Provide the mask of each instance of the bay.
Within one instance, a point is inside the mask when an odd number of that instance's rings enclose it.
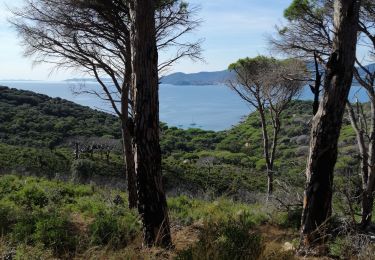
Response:
[[[201,85],[197,86],[193,85],[181,86],[162,84],[160,86],[160,120],[167,123],[170,126],[174,126],[186,129],[189,128],[198,128],[217,131],[228,129],[241,121],[241,120],[253,110],[236,94],[225,85]],[[72,90],[83,87],[83,83],[60,81],[0,81],[0,85],[6,86],[19,89],[28,90],[54,97],[58,97],[72,101],[81,105],[88,106],[95,109],[111,113],[114,113],[109,103],[100,99],[93,95],[85,94],[75,95]],[[366,93],[358,87],[354,86],[351,91],[349,99],[353,102],[357,96],[361,102],[368,101]],[[313,99],[311,92],[307,86],[298,99],[309,100]],[[94,82],[85,82],[84,88],[89,89],[97,89],[100,87]]]

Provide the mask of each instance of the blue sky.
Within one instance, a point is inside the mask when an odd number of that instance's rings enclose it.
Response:
[[[269,54],[266,37],[274,32],[274,25],[283,22],[282,17],[283,11],[289,4],[293,0],[189,0],[191,4],[200,6],[201,9],[198,15],[204,21],[197,31],[189,36],[193,39],[204,38],[203,49],[203,55],[206,61],[205,63],[199,62],[194,63],[187,60],[181,61],[172,68],[168,73],[180,71],[189,73],[190,72],[223,70],[232,62],[242,57],[251,56],[255,56],[259,54]],[[9,26],[6,20],[9,15],[6,6],[14,7],[20,5],[23,0],[0,0],[0,80],[9,79],[59,80],[79,76],[83,76],[71,71],[59,71],[51,73],[51,68],[47,65],[32,66],[32,60],[29,58],[24,58],[22,54],[23,49],[15,33]],[[160,53],[161,59],[171,54]]]

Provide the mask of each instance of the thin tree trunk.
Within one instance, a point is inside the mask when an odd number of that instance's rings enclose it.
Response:
[[[307,164],[306,174],[307,180],[306,184],[302,217],[301,224],[301,249],[306,249],[317,245],[323,242],[326,230],[326,225],[331,215],[333,175],[334,168],[337,158],[337,145],[347,98],[351,87],[356,50],[359,9],[360,2],[356,0],[335,0],[334,24],[336,29],[333,46],[333,51],[327,64],[324,86],[325,88],[323,98],[318,111],[313,120],[310,145],[310,152]]]
[[[142,219],[144,234],[144,241],[147,246],[157,245],[166,247],[171,245],[171,238],[167,206],[165,194],[163,190],[161,164],[161,154],[159,142],[159,111],[158,88],[158,54],[156,45],[154,11],[155,12],[155,0],[134,0],[130,5],[131,20],[134,27],[132,34],[132,54],[133,80],[135,89],[134,93],[135,125],[135,166],[137,179],[138,201],[138,209]]]
[[[278,139],[278,135],[280,130],[281,125],[280,120],[278,115],[276,115],[275,119],[274,117],[273,128],[273,133],[271,149],[271,153],[269,161],[270,161],[271,171],[268,174],[268,196],[272,195],[273,191],[274,191],[273,184],[274,170],[273,172],[274,167],[274,163],[276,155],[276,151]]]
[[[348,100],[347,104],[347,108],[351,124],[356,134],[357,143],[359,150],[360,162],[361,166],[362,186],[363,189],[366,189],[368,177],[368,154],[366,148],[364,137],[364,131],[362,126],[357,124],[357,120],[360,120],[359,116],[356,118],[354,110],[352,106]]]
[[[359,148],[360,163],[362,182],[362,212],[361,227],[364,228],[371,222],[372,205],[373,201],[372,199],[371,192],[368,192],[368,183],[369,171],[373,170],[369,166],[368,160],[369,160],[368,152],[367,152],[364,139],[364,132],[363,125],[361,125],[360,117],[359,112],[357,119],[355,116],[354,110],[351,104],[348,101],[347,106],[348,112],[351,124],[356,134],[358,148]],[[373,149],[373,145],[369,145],[372,147],[368,150]]]
[[[371,223],[372,219],[372,215],[374,199],[375,177],[375,98],[375,94],[371,97],[370,95],[371,113],[371,124],[370,137],[368,159],[368,175],[363,177],[363,184],[362,207],[362,211],[361,228],[365,228]]]
[[[137,206],[137,196],[136,179],[135,166],[132,139],[131,135],[129,131],[129,127],[127,123],[129,119],[124,119],[122,122],[122,128],[123,148],[124,162],[126,167],[126,171],[128,191],[128,198],[129,208],[136,208]]]
[[[317,58],[316,52],[314,52],[314,56],[315,72],[315,84],[314,86],[310,86],[312,91],[314,95],[313,106],[313,114],[314,116],[317,112],[319,108],[319,97],[321,84],[321,80],[322,74],[320,74],[319,70],[319,66]]]
[[[136,208],[138,204],[138,200],[136,182],[136,177],[134,157],[134,151],[133,147],[134,125],[133,120],[129,116],[129,98],[133,99],[134,98],[129,96],[132,88],[132,74],[131,53],[130,36],[130,32],[126,29],[127,39],[125,49],[125,76],[122,91],[121,100],[122,108],[121,106],[122,122],[122,134],[123,138],[124,158],[126,167],[128,188],[128,200],[129,208]]]
[[[75,147],[74,154],[74,159],[77,160],[78,160],[80,155],[79,154],[79,146],[78,142],[75,142],[74,147]]]
[[[263,147],[264,157],[266,161],[267,185],[267,200],[271,194],[272,196],[273,190],[273,166],[270,159],[269,142],[265,113],[263,106],[260,101],[259,103],[258,110],[260,115],[262,132],[263,140]]]

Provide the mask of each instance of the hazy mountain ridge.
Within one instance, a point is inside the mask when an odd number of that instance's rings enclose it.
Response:
[[[234,78],[235,73],[228,70],[224,70],[220,71],[204,72],[192,73],[188,73],[178,72],[167,75],[160,78],[160,84],[181,85],[218,85],[223,84],[227,81]],[[70,79],[66,79],[65,81],[70,82],[82,82],[80,81],[89,82],[96,82],[96,79],[92,78],[74,78]],[[375,72],[375,63],[372,63],[365,66],[365,68],[372,72]],[[313,62],[307,62],[307,67],[310,71],[314,71],[315,69]],[[363,78],[365,76],[365,72],[361,69],[359,69],[359,73]],[[104,77],[102,80],[108,82],[111,80]],[[358,83],[353,77],[353,84],[358,85]],[[319,69],[322,71],[324,70],[320,65]]]
[[[171,75],[163,76],[160,80],[160,84],[183,85],[216,85],[225,83],[228,80],[234,77],[234,73],[227,70],[223,70],[221,71],[206,72],[190,73],[184,73],[180,72],[169,74]]]

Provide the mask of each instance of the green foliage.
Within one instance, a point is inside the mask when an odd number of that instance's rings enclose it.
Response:
[[[225,222],[237,217],[241,216],[246,219],[247,222],[255,224],[260,224],[267,221],[269,219],[266,213],[262,209],[261,205],[251,205],[239,203],[234,203],[233,201],[226,199],[221,199],[211,202],[195,199],[190,199],[185,196],[178,196],[180,197],[170,198],[168,200],[169,211],[171,212],[171,218],[176,221],[186,225],[192,224],[196,221],[209,220],[215,222]]]
[[[138,220],[134,214],[128,213],[112,215],[112,213],[104,212],[100,212],[97,216],[93,223],[90,224],[89,228],[89,232],[90,240],[92,245],[109,245],[115,248],[124,247],[135,238],[140,228]]]
[[[278,61],[274,58],[260,55],[258,57],[252,58],[247,57],[247,58],[240,59],[236,62],[229,65],[228,69],[231,70],[243,70],[250,71],[254,69],[262,69],[262,70],[267,67],[268,67],[269,64],[273,64],[277,62]]]
[[[16,205],[11,201],[7,200],[0,200],[0,235],[7,234],[11,229],[11,225],[15,224],[14,223],[14,217],[18,214]]]
[[[72,226],[65,214],[58,212],[55,210],[51,212],[43,211],[36,211],[20,216],[16,220],[16,222],[12,228],[11,236],[13,241],[33,245],[39,244],[46,248],[53,250],[57,255],[69,251],[74,251],[77,241],[77,236],[73,233]]]
[[[57,256],[73,254],[77,250],[85,250],[91,245],[110,246],[115,248],[126,246],[140,231],[140,227],[137,214],[128,210],[126,203],[114,206],[112,202],[115,195],[104,190],[95,191],[92,187],[83,185],[75,185],[71,183],[64,183],[35,178],[23,178],[12,176],[1,176],[0,181],[0,226],[1,234],[15,245],[21,247],[17,253],[19,257],[26,255],[25,248],[30,248],[39,252],[40,247],[45,254],[50,250]],[[89,226],[82,230],[82,225]],[[120,197],[126,197],[122,193]]]
[[[95,164],[92,160],[86,159],[77,159],[79,160],[74,160],[71,167],[72,179],[74,181],[80,182],[87,180],[94,175],[96,168]]]
[[[293,1],[290,6],[286,9],[284,11],[284,17],[291,21],[296,19],[302,15],[307,11],[305,10],[309,10],[311,6],[310,2],[312,1],[308,0],[293,0]]]
[[[179,253],[177,259],[223,259],[258,259],[260,256],[264,248],[262,241],[261,236],[255,232],[252,232],[253,223],[249,221],[245,214],[241,214],[237,218],[229,219],[225,221],[214,222],[210,221],[205,223],[201,231],[198,242],[188,249]]]
[[[61,253],[69,251],[71,252],[75,250],[75,247],[77,243],[77,238],[72,229],[72,225],[69,221],[67,216],[60,213],[54,213],[50,214],[47,214],[41,217],[36,221],[35,226],[35,230],[33,236],[35,241],[43,244],[46,248],[50,248],[56,252]]]
[[[44,246],[39,244],[35,246],[30,246],[26,244],[19,244],[16,249],[15,255],[14,258],[16,260],[22,260],[26,259],[31,260],[52,259],[54,258],[52,250],[46,249],[43,247]]]
[[[119,120],[114,116],[88,108],[60,98],[51,98],[45,95],[39,94],[29,91],[13,89],[0,86],[0,122],[3,122],[0,126],[0,142],[15,145],[19,145],[48,148],[52,148],[61,143],[65,138],[75,136],[89,136],[87,137],[110,135],[120,139],[121,135]]]
[[[223,138],[224,134],[221,132],[207,131],[199,129],[191,128],[187,130],[180,129],[175,127],[169,127],[162,123],[161,126],[161,139],[160,144],[163,155],[169,155],[175,152],[189,152],[205,150],[210,150],[215,149],[215,145],[220,142]]]
[[[333,6],[331,1],[306,0],[293,0],[293,1],[288,8],[284,10],[284,17],[291,22],[299,20],[305,22],[309,22],[313,19],[323,19],[324,16],[332,16],[331,10]]]
[[[2,144],[0,142],[0,169],[4,171],[5,170],[15,170],[20,173],[27,172],[31,172],[47,176],[53,175],[54,173],[58,173],[69,172],[70,161],[67,149],[62,149],[51,151],[49,149],[37,148],[32,148],[24,147]]]
[[[48,149],[48,144],[54,135],[62,135],[58,139],[79,135],[88,137],[97,136],[110,136],[117,138],[121,135],[118,121],[115,117],[59,99],[53,99],[32,92],[1,88],[0,103],[0,117],[5,122],[0,127],[0,142],[20,145],[39,146],[40,148],[0,144],[0,170],[53,177],[57,175],[72,175],[75,180],[85,182],[95,175],[123,175],[123,160],[120,154],[111,153],[109,164],[95,152],[93,157],[81,153],[81,159],[74,161],[71,149],[65,148]],[[266,178],[264,174],[265,162],[263,157],[262,136],[258,112],[253,112],[241,123],[229,130],[218,132],[195,129],[185,130],[161,124],[161,147],[163,155],[164,180],[168,189],[182,186],[194,193],[198,191],[218,196],[225,195],[236,197],[239,190],[245,190],[251,192],[261,192],[265,190]],[[285,112],[282,119],[283,123],[275,163],[276,178],[287,181],[296,185],[302,183],[298,173],[304,170],[307,145],[294,142],[295,138],[309,135],[309,121],[311,117],[312,103],[304,101],[294,101]],[[355,150],[346,148],[353,146],[355,135],[349,123],[345,120],[339,143],[345,156],[340,155],[336,168],[340,173],[357,166],[358,158],[354,156]],[[236,66],[258,65],[263,62],[275,62],[271,58],[261,56],[251,59],[247,58],[239,61]],[[202,162],[206,158],[213,158],[211,167]],[[34,131],[37,138],[30,141],[30,131]],[[18,125],[23,125],[22,131],[18,129]],[[36,117],[44,118],[40,123]],[[53,125],[43,126],[48,123]]]
[[[296,230],[300,229],[302,212],[302,207],[293,207],[287,211],[279,211],[276,215],[275,213],[276,220],[276,224],[283,228],[292,228]]]
[[[48,204],[48,200],[46,192],[35,184],[25,186],[15,194],[15,201],[21,205],[22,205],[30,209],[30,208],[37,207],[41,208],[47,205]]]

